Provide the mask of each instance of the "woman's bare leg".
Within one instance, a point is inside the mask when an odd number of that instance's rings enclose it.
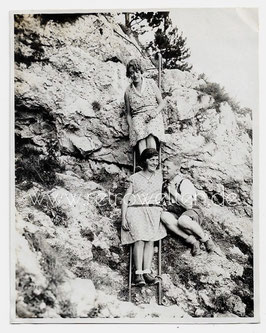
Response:
[[[146,143],[146,139],[143,139],[139,141],[138,144],[139,153],[141,156],[141,154],[147,147]]]
[[[146,139],[147,147],[148,148],[152,148],[157,149],[156,141],[154,136],[150,134]]]
[[[142,241],[137,241],[134,243],[133,254],[133,255],[135,266],[136,271],[142,271],[143,263],[143,258],[144,246],[144,242]]]
[[[153,258],[154,250],[154,243],[153,241],[149,241],[144,243],[144,253],[143,257],[144,257],[143,265],[143,269],[146,270],[151,270],[152,258]]]

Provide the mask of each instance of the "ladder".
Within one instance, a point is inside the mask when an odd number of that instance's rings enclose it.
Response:
[[[162,241],[161,238],[158,242],[158,273],[159,280],[158,287],[158,304],[161,305],[162,303],[162,292],[161,271],[161,259],[162,245]],[[131,302],[132,300],[132,278],[133,256],[133,246],[134,245],[130,244],[129,249],[129,266],[128,287],[128,301]],[[161,89],[161,81],[162,61],[162,57],[160,52],[158,55],[158,84],[160,91]],[[135,173],[137,162],[136,150],[134,148],[133,153],[133,173]],[[161,168],[161,146],[159,142],[158,153],[159,151],[159,165]]]

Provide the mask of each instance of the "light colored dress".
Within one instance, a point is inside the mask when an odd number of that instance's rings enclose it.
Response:
[[[128,244],[133,243],[139,240],[146,241],[156,241],[163,238],[167,235],[166,229],[160,221],[162,209],[160,206],[147,206],[150,204],[155,205],[159,205],[162,197],[162,175],[160,170],[157,170],[150,179],[147,179],[141,171],[134,174],[129,177],[129,182],[131,182],[133,187],[133,193],[129,196],[128,206],[126,214],[126,218],[129,226],[130,231],[125,231],[121,228],[121,240],[122,244]],[[133,206],[138,205],[140,206]]]
[[[154,118],[152,118],[147,124],[145,121],[148,115],[158,107],[158,103],[156,97],[156,93],[159,89],[154,81],[155,80],[143,78],[142,87],[140,93],[136,88],[132,82],[126,91],[130,106],[132,121],[129,131],[130,145],[134,147],[138,141],[147,137],[151,134],[156,137],[157,137],[160,142],[165,142],[164,126],[162,113],[161,112]]]

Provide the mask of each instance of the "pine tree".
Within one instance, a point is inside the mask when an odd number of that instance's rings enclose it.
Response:
[[[152,29],[154,32],[154,39],[147,43],[145,50],[149,53],[155,54],[159,52],[162,54],[163,64],[163,68],[174,69],[179,69],[183,71],[189,71],[193,68],[185,60],[190,57],[190,50],[186,46],[186,38],[183,37],[183,33],[179,33],[178,29],[172,25],[172,22],[169,16],[169,12],[139,12],[131,14],[130,20],[127,12],[126,19],[127,27],[136,34],[141,35]]]
[[[185,60],[190,57],[190,52],[186,45],[186,38],[183,38],[183,33],[179,34],[177,27],[173,28],[171,23],[168,28],[164,31],[161,29],[159,27],[155,33],[154,41],[148,46],[155,50],[160,51],[162,55],[164,68],[173,69],[179,69],[183,71],[190,71],[192,68],[192,66],[188,64]]]

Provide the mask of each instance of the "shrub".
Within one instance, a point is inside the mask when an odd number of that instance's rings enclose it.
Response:
[[[16,290],[21,299],[23,299],[23,304],[25,308],[21,313],[18,303],[16,305],[16,315],[21,318],[36,317],[36,318],[41,317],[46,310],[40,306],[43,302],[47,305],[53,308],[55,304],[55,297],[53,293],[48,289],[38,285],[35,280],[33,275],[28,273],[21,267],[17,267],[16,272]]]
[[[207,77],[206,77],[205,73],[200,73],[198,76],[198,80],[202,80],[201,79],[205,81],[207,81]]]
[[[101,104],[99,102],[95,101],[93,103],[92,101],[92,106],[94,111],[100,111],[101,109]]]
[[[33,234],[28,232],[24,234],[30,246],[36,251],[40,251],[42,255],[39,262],[43,271],[48,282],[47,288],[52,291],[56,293],[57,286],[61,284],[65,281],[66,273],[65,268],[65,264],[67,260],[66,255],[62,250],[53,247],[46,241],[45,236],[42,232],[38,231]]]
[[[239,103],[232,99],[225,90],[225,88],[220,86],[218,83],[206,81],[206,84],[200,85],[196,90],[204,94],[211,95],[214,99],[214,107],[215,107],[217,111],[219,111],[219,107],[221,103],[226,102],[231,106],[232,110],[236,112],[240,109],[239,104]],[[199,95],[199,101],[202,97],[202,95]]]
[[[40,210],[50,217],[52,221],[55,226],[62,226],[67,227],[68,225],[68,219],[66,214],[62,209],[62,208],[57,205],[55,201],[43,192],[41,191],[40,191],[36,193],[35,198],[34,206],[38,209]]]
[[[50,21],[63,25],[67,23],[73,24],[74,23],[81,17],[84,17],[90,15],[99,15],[96,13],[88,13],[84,14],[80,13],[62,13],[58,14],[53,13],[49,14],[36,14],[33,16],[37,18],[39,17],[42,25],[45,25]]]
[[[242,108],[239,108],[237,111],[237,113],[244,116],[249,115],[251,118],[252,120],[252,110],[250,108],[246,107]]]
[[[229,311],[230,313],[230,310],[228,306],[228,295],[224,295],[222,294],[212,300],[215,306],[216,311],[220,313],[224,313]]]
[[[225,91],[223,87],[221,87],[218,83],[214,83],[208,82],[204,85],[200,85],[198,89],[197,87],[197,90],[200,91],[205,94],[210,95],[213,97],[216,103],[221,103],[229,100],[229,96],[228,95]]]
[[[59,301],[60,310],[59,315],[63,318],[73,318],[77,317],[76,311],[74,305],[68,300],[63,300]]]
[[[28,188],[32,187],[32,182],[36,182],[42,184],[45,188],[50,189],[57,185],[62,185],[62,181],[58,180],[56,176],[56,172],[64,171],[56,156],[55,148],[52,143],[48,149],[48,156],[41,155],[39,150],[32,145],[26,145],[20,146],[16,141],[16,149],[20,151],[21,156],[17,158],[15,171],[16,183],[18,185],[26,181]]]

